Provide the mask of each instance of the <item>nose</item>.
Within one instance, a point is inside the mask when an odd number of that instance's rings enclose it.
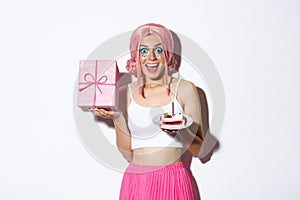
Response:
[[[156,55],[154,51],[154,49],[151,49],[149,53],[149,60],[156,60],[157,59]]]

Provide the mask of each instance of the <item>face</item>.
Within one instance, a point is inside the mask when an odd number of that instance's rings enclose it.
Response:
[[[151,79],[156,80],[161,78],[164,72],[163,57],[163,50],[161,42],[157,36],[153,35],[146,35],[141,42],[139,47],[140,61],[142,71],[146,78],[147,79]]]

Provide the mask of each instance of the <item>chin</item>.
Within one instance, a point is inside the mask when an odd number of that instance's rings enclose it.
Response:
[[[151,74],[149,73],[144,73],[145,77],[152,80],[159,80],[163,78],[164,74],[164,73]]]
[[[143,72],[144,76],[152,80],[158,80],[162,78],[163,78],[164,74],[164,70],[160,70],[155,73],[151,73],[146,70],[148,69],[143,70]]]

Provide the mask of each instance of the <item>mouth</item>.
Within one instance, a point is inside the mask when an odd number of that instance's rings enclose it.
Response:
[[[147,67],[155,67],[155,68],[159,66],[159,64],[157,63],[148,63],[144,65]]]
[[[147,69],[148,72],[151,73],[155,73],[159,70],[158,69],[159,64],[157,63],[146,63],[145,65]]]

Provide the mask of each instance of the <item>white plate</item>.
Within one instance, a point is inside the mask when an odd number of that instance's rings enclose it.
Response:
[[[170,128],[167,130],[178,130],[186,128],[190,126],[191,124],[192,126],[193,121],[191,117],[187,115],[183,114],[181,114],[185,117],[186,121],[185,124],[180,127],[179,129],[177,128]],[[160,126],[160,116],[162,115],[158,115],[153,118],[153,122],[157,125]]]

